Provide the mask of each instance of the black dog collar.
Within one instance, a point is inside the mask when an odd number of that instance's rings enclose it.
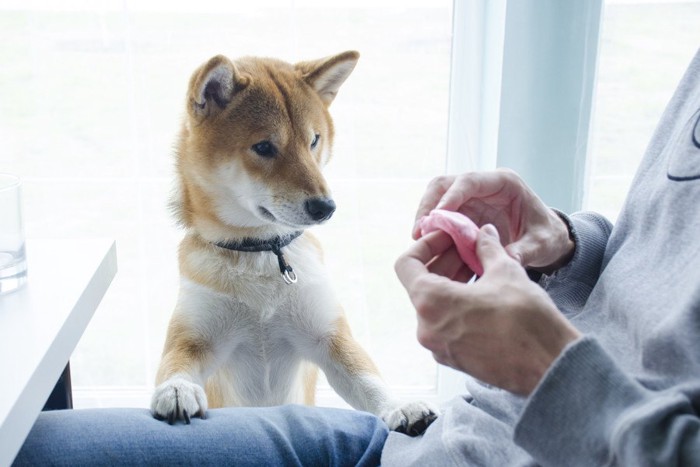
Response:
[[[278,260],[280,272],[286,284],[292,284],[297,282],[297,277],[291,266],[285,260],[281,250],[302,234],[304,231],[298,231],[282,236],[276,236],[270,239],[266,240],[254,238],[245,238],[240,241],[216,242],[211,243],[218,247],[230,250],[246,252],[255,252],[270,251],[276,255]]]

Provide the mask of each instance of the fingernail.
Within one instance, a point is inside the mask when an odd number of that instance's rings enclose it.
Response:
[[[497,229],[491,224],[487,224],[482,227],[482,228],[484,232],[485,233],[490,236],[497,239],[499,238],[499,235]]]
[[[422,230],[421,226],[423,217],[415,221],[412,231],[412,236],[414,240],[415,240],[419,239],[422,235]]]

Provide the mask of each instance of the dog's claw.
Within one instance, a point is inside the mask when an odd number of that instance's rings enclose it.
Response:
[[[404,418],[401,422],[400,426],[398,426],[395,430],[396,432],[406,434],[407,432],[408,424],[408,420]]]
[[[437,419],[437,415],[431,411],[429,412],[424,412],[422,419],[416,421],[409,429],[407,434],[413,437],[418,436],[424,433],[429,426]]]
[[[170,425],[182,423],[188,425],[192,423],[192,418],[196,417],[205,410],[207,405],[206,396],[203,389],[198,385],[183,378],[173,377],[159,385],[156,389],[152,398],[151,405],[151,412],[160,420],[166,420]]]
[[[407,434],[412,437],[418,436],[419,435],[423,433],[426,429],[428,425],[427,421],[424,419],[420,419],[422,420],[419,420],[411,426],[408,433]]]

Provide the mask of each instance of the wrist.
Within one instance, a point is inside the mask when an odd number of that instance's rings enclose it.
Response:
[[[555,235],[559,253],[556,260],[546,266],[531,268],[536,271],[548,275],[565,266],[570,262],[574,255],[576,246],[575,241],[574,229],[568,217],[563,213],[557,209],[551,208],[551,212],[553,216],[553,224],[557,226]]]
[[[566,347],[583,336],[561,313],[545,292],[538,288],[542,297],[546,297],[542,312],[537,320],[541,323],[543,327],[536,340],[540,344],[536,347],[539,351],[537,358],[530,358],[534,365],[532,368],[531,379],[522,394],[527,396],[532,392],[562,353]]]

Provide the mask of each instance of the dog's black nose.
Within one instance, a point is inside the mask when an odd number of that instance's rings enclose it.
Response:
[[[307,212],[314,221],[321,221],[329,219],[332,215],[336,208],[336,204],[332,199],[326,198],[311,198],[306,201],[305,206]]]

